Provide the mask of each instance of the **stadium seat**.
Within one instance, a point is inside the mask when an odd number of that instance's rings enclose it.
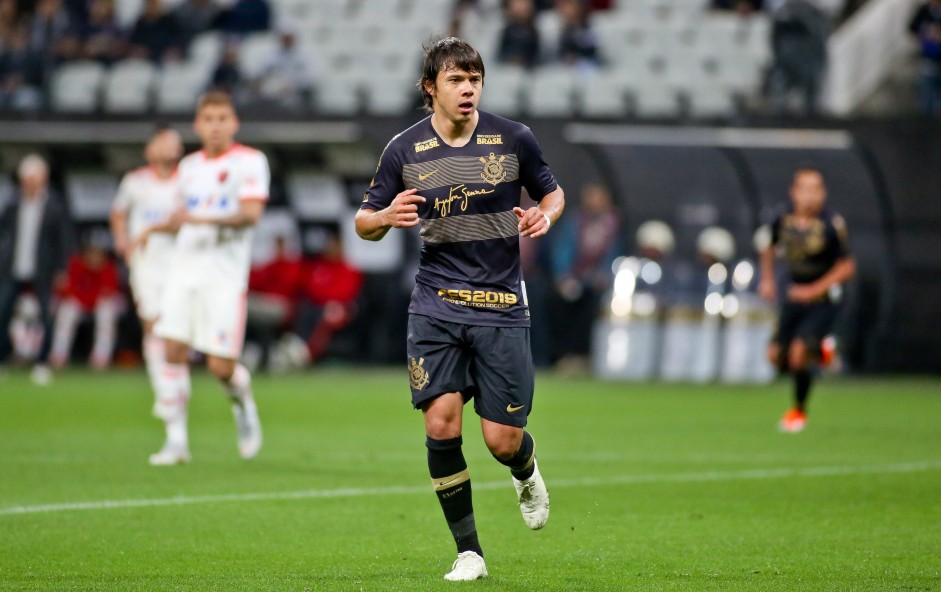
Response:
[[[341,219],[339,224],[341,240],[344,246],[344,254],[348,263],[366,273],[390,273],[400,269],[405,255],[405,241],[414,238],[415,234],[408,232],[390,232],[380,241],[369,241],[363,240],[356,234],[354,218],[351,214]]]
[[[212,73],[217,66],[223,52],[224,44],[223,36],[219,32],[213,31],[207,31],[196,36],[192,41],[188,49],[188,62],[194,67],[200,69],[208,74]]]
[[[378,73],[367,78],[363,84],[365,95],[365,106],[368,113],[381,116],[399,116],[409,111],[410,108],[418,106],[420,100],[419,91],[414,85],[413,80],[394,73]]]
[[[672,118],[680,115],[681,107],[679,96],[674,86],[666,81],[652,78],[633,88],[634,102],[634,115],[643,118]]]
[[[314,171],[296,171],[286,174],[286,186],[289,204],[299,220],[303,222],[335,222],[347,216],[350,207],[348,201],[346,189],[340,179],[333,175]]]
[[[152,92],[156,75],[156,68],[150,61],[135,59],[127,59],[112,65],[104,90],[104,111],[111,113],[125,113],[129,114],[144,113],[150,109]]]
[[[198,97],[205,88],[208,82],[208,75],[199,68],[187,63],[179,64],[166,64],[158,76],[156,96],[156,109],[160,112],[188,113],[194,109]]]
[[[690,89],[686,92],[688,103],[688,114],[695,118],[728,118],[736,113],[736,104],[733,95],[729,90],[714,84],[703,84],[696,88]]]
[[[538,70],[533,74],[529,82],[524,87],[524,105],[527,113],[536,116],[564,117],[572,115],[573,110],[573,93],[575,85],[575,77],[574,72],[566,68],[554,67],[546,67]]]
[[[276,33],[264,32],[253,34],[245,38],[239,47],[238,58],[238,67],[243,80],[253,80],[259,77],[266,66],[279,49],[279,37]]]
[[[118,188],[118,180],[115,175],[94,171],[67,171],[65,175],[65,188],[70,210],[73,217],[78,223],[100,223],[108,220],[112,204]]]
[[[579,97],[578,101],[581,114],[588,117],[622,117],[628,113],[628,108],[625,91],[627,86],[624,77],[615,72],[602,71],[589,78],[577,86]]]
[[[81,60],[64,64],[54,71],[51,89],[51,102],[53,110],[63,112],[86,113],[94,112],[98,107],[100,91],[105,75],[105,68],[97,62]]]
[[[512,117],[519,114],[521,109],[520,98],[521,91],[525,78],[525,71],[520,68],[497,65],[487,69],[480,105],[482,109],[499,115]]]
[[[320,114],[342,116],[350,116],[359,112],[361,108],[361,99],[360,82],[358,78],[353,76],[328,75],[321,78],[312,96],[314,107]]]
[[[258,263],[270,260],[274,254],[274,240],[279,237],[285,238],[290,249],[295,250],[300,249],[300,233],[294,216],[288,208],[267,208],[257,224],[253,235],[251,252],[253,263]]]

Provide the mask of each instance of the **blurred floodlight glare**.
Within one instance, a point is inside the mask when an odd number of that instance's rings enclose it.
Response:
[[[657,262],[650,260],[642,266],[640,275],[641,279],[649,285],[657,284],[662,278],[662,270],[660,266]]]
[[[724,297],[722,303],[721,314],[726,318],[731,318],[737,315],[740,309],[740,302],[738,297],[732,293]]]
[[[634,272],[629,270],[622,270],[617,273],[614,280],[614,292],[615,298],[622,297],[628,297],[632,296],[636,289],[636,276]]]
[[[733,272],[733,285],[735,289],[742,290],[747,289],[754,277],[755,273],[754,266],[748,261],[743,260],[736,265]]]
[[[723,296],[716,292],[714,292],[707,295],[705,299],[704,307],[707,314],[712,315],[716,315],[721,312],[723,304]]]
[[[646,292],[642,292],[635,295],[633,303],[635,312],[639,316],[650,316],[655,313],[657,306],[657,301],[654,295]]]
[[[716,285],[720,285],[724,283],[728,277],[728,272],[725,266],[720,263],[715,263],[708,269],[708,277],[711,284]]]

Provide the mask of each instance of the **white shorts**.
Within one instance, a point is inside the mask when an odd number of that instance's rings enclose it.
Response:
[[[170,281],[165,287],[160,310],[160,317],[153,331],[159,337],[185,343],[195,350],[208,355],[234,360],[239,358],[243,347],[246,318],[246,292],[242,289],[229,286],[194,286]]]
[[[132,266],[129,281],[132,291],[138,316],[142,319],[149,321],[155,321],[160,315],[160,310],[166,277],[166,271],[158,272],[144,270],[137,266]]]

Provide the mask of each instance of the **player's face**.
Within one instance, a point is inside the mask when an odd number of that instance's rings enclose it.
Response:
[[[209,154],[218,154],[224,152],[232,145],[239,126],[239,122],[234,110],[230,105],[220,104],[210,104],[204,106],[197,114],[194,125],[194,130],[201,140],[204,148]]]
[[[477,108],[483,84],[483,79],[480,73],[467,71],[455,68],[448,68],[439,72],[433,88],[429,91],[433,98],[435,112],[440,114],[457,123],[463,123],[471,120]]]
[[[155,135],[148,145],[146,151],[146,159],[152,164],[157,166],[172,167],[182,156],[183,148],[180,136],[174,131],[164,131]]]
[[[816,215],[822,208],[826,198],[826,190],[823,178],[818,171],[800,171],[795,174],[794,181],[790,191],[796,214]]]

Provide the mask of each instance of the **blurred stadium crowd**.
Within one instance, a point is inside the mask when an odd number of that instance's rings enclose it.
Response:
[[[444,32],[460,35],[480,49],[488,69],[481,109],[512,117],[558,119],[732,118],[750,110],[795,116],[814,115],[829,31],[865,3],[852,0],[43,0],[0,0],[0,119],[37,115],[39,121],[145,122],[189,119],[198,94],[216,87],[232,93],[246,122],[284,115],[292,123],[366,116],[370,123],[417,114],[420,97],[416,90],[421,42]],[[625,200],[609,186],[593,182],[566,188],[572,198],[569,211],[545,241],[523,242],[523,261],[533,312],[534,355],[537,365],[580,369],[592,364],[600,374],[625,377],[768,379],[761,352],[770,330],[771,313],[754,295],[754,249],[717,226],[705,229],[694,250],[673,248],[689,230],[619,212]],[[405,314],[420,242],[405,232],[376,248],[354,238],[348,224],[375,166],[375,150],[324,140],[285,147],[266,134],[261,142],[273,164],[272,200],[256,235],[246,361],[278,371],[332,356],[348,361],[398,363],[404,342]],[[140,163],[135,137],[93,149],[38,146],[51,163],[49,192],[61,191],[77,231],[57,297],[62,315],[52,358],[57,365],[86,356],[96,368],[134,357],[140,342],[121,263],[111,257],[106,215],[122,172]],[[919,43],[922,98],[926,111],[941,109],[941,0],[929,0],[915,13],[910,32]],[[34,358],[40,345],[37,302],[23,298],[13,328],[20,359]],[[0,205],[18,189],[16,175],[0,177]],[[757,373],[745,377],[718,365],[733,358]],[[638,350],[675,353],[672,358],[628,356],[616,348]],[[630,339],[618,328],[618,317],[632,316],[635,333]],[[2,156],[10,171],[23,155],[17,147]],[[614,367],[609,360],[638,359],[636,367]],[[706,360],[693,360],[696,351],[721,352]],[[720,338],[743,351],[724,352]],[[608,358],[590,359],[595,352],[613,352]]]
[[[730,117],[746,111],[814,112],[826,61],[827,33],[864,0],[110,0],[0,0],[0,109],[8,111],[118,114],[183,113],[192,108],[195,97],[210,87],[232,91],[240,105],[337,116],[356,114],[399,115],[416,106],[415,82],[421,43],[442,32],[460,35],[472,43],[484,55],[490,89],[483,108],[506,115],[613,117],[669,117],[684,114],[694,117]]]

